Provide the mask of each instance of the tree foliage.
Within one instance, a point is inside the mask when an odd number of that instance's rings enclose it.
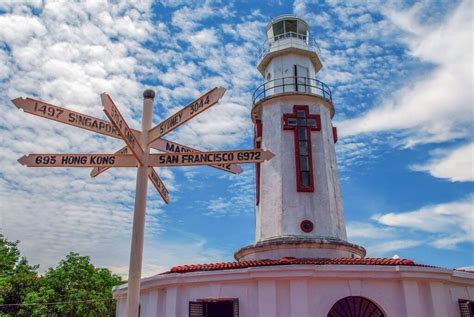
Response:
[[[120,277],[111,273],[108,269],[94,267],[89,257],[71,252],[62,260],[56,268],[51,268],[42,276],[38,276],[37,272],[38,266],[30,266],[25,258],[20,256],[20,252],[18,248],[18,242],[8,242],[0,233],[0,306],[0,316],[115,316],[115,302],[112,297],[111,291],[113,286],[123,283]],[[5,306],[5,304],[21,304]]]
[[[5,306],[0,306],[0,316],[16,316],[20,310],[20,306],[13,304],[17,304],[21,303],[28,293],[38,287],[38,277],[37,272],[38,266],[30,266],[25,257],[21,257],[18,247],[19,241],[11,242],[5,239],[1,233],[0,236],[0,305],[7,305]]]

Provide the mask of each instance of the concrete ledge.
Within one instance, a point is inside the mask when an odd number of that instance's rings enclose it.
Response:
[[[235,252],[234,257],[237,261],[247,261],[269,259],[280,259],[284,257],[309,258],[330,258],[357,257],[362,258],[366,256],[366,250],[362,247],[339,239],[323,237],[317,238],[313,238],[293,236],[281,237],[258,242],[254,245],[246,246]]]

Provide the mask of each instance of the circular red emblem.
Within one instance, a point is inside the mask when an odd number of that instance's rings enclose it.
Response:
[[[300,225],[300,227],[302,231],[307,233],[312,232],[314,228],[314,224],[309,220],[303,220]]]

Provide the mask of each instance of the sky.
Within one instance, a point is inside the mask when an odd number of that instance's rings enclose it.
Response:
[[[310,24],[312,37],[318,42],[323,68],[316,76],[332,88],[339,139],[336,145],[348,240],[366,247],[368,257],[391,257],[395,255],[420,263],[449,268],[474,267],[474,253],[473,20],[473,1],[445,0],[407,1],[402,0],[250,1],[57,1],[0,1],[0,227],[0,231],[8,240],[19,240],[22,253],[43,272],[54,266],[71,251],[90,256],[93,263],[127,277],[136,173],[134,169],[116,168],[92,179],[89,168],[26,168],[16,160],[27,153],[110,153],[123,147],[122,141],[21,112],[9,100],[19,97],[30,97],[104,119],[99,93],[108,92],[132,128],[140,129],[143,90],[150,87],[156,91],[153,125],[158,123],[213,87],[224,86],[228,90],[220,103],[167,135],[167,139],[203,150],[253,148],[253,127],[250,117],[253,91],[265,81],[256,69],[257,55],[266,38],[265,27],[272,18],[282,14],[297,14]],[[171,204],[165,205],[153,187],[149,185],[144,248],[143,277],[166,271],[173,265],[231,261],[235,251],[255,241],[255,186],[254,165],[243,165],[243,174],[234,175],[208,167],[159,168],[159,173],[170,192]]]

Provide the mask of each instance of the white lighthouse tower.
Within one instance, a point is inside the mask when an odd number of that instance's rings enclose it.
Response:
[[[336,131],[331,121],[335,113],[330,88],[317,79],[317,74],[322,65],[317,52],[310,37],[308,24],[302,19],[291,15],[276,17],[267,26],[267,39],[258,61],[258,69],[265,79],[265,83],[256,90],[253,96],[252,119],[255,125],[255,146],[269,150],[276,155],[272,160],[256,166],[257,205],[256,218],[256,244],[241,249],[234,254],[237,260],[279,259],[283,257],[316,258],[365,257],[365,249],[361,247],[347,242],[335,151]]]
[[[347,242],[335,154],[336,132],[331,122],[335,113],[330,89],[315,78],[322,66],[317,53],[311,44],[307,22],[294,16],[286,15],[274,19],[267,27],[268,38],[258,62],[258,68],[266,82],[255,91],[253,98],[252,119],[255,125],[255,146],[271,151],[276,155],[269,161],[257,165],[256,242],[237,251],[234,255],[237,261],[201,264],[178,265],[165,272],[141,280],[140,316],[167,317],[337,317],[345,316],[362,317],[421,317],[470,316],[474,308],[474,271],[446,269],[419,264],[409,259],[365,257],[365,248]],[[125,308],[128,284],[114,288],[113,294],[117,301],[117,316],[126,316]]]

